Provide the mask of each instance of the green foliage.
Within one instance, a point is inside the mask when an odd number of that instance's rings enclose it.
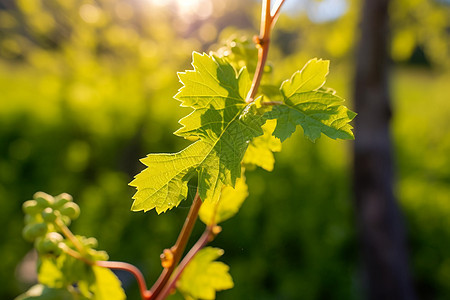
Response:
[[[348,124],[356,115],[341,104],[344,100],[336,95],[333,90],[323,88],[328,70],[328,61],[314,59],[309,61],[302,70],[295,73],[289,81],[285,81],[280,88],[283,102],[265,102],[262,96],[247,104],[246,98],[252,85],[246,67],[235,70],[236,63],[249,58],[242,55],[231,55],[225,51],[221,51],[227,56],[221,57],[194,52],[192,65],[195,69],[178,74],[183,86],[174,98],[181,101],[181,106],[195,109],[190,114],[179,121],[182,126],[175,134],[195,142],[176,154],[151,154],[141,161],[148,167],[129,184],[137,188],[132,209],[148,211],[154,208],[158,214],[179,205],[187,197],[189,180],[198,172],[198,194],[205,203],[200,212],[200,217],[208,226],[212,226],[235,215],[248,194],[247,187],[243,179],[237,183],[243,174],[242,164],[260,166],[267,170],[272,170],[274,162],[273,151],[281,151],[281,142],[291,136],[297,125],[302,125],[306,137],[314,141],[323,133],[334,139],[353,139],[352,127]],[[187,277],[178,285],[181,292],[192,298],[215,299],[215,289],[208,290],[202,282],[203,288],[198,290],[196,281],[199,275],[195,272]],[[269,98],[273,99],[277,97],[273,89],[266,90]],[[276,124],[272,122],[263,127],[268,119],[276,119]],[[247,148],[251,152],[246,155]]]
[[[25,293],[15,299],[16,300],[74,300],[73,295],[66,289],[61,289],[51,288],[41,284],[37,284],[32,287]]]
[[[194,70],[178,74],[184,86],[175,97],[182,102],[182,106],[191,107],[195,109],[192,113],[179,122],[184,126],[175,133],[186,138],[199,140],[181,152],[174,154],[164,154],[150,155],[142,161],[149,167],[140,174],[129,184],[138,188],[134,198],[133,210],[142,210],[147,211],[153,208],[159,213],[178,205],[187,195],[187,182],[198,171],[198,188],[200,196],[204,201],[217,201],[224,185],[234,186],[237,178],[241,176],[241,162],[249,142],[252,138],[263,134],[261,127],[265,121],[252,104],[246,105],[245,97],[251,84],[247,71],[243,69],[237,74],[233,67],[224,59],[204,54],[193,53],[193,62]]]
[[[277,126],[273,134],[282,141],[290,137],[297,125],[301,125],[304,131],[305,136],[314,142],[322,133],[333,139],[354,139],[352,131],[352,126],[347,124],[357,115],[342,105],[343,99],[327,91],[319,90],[325,83],[326,76],[328,73],[329,62],[315,59],[309,61],[301,71],[295,73],[289,81],[282,82],[281,91],[284,100],[284,104],[275,106],[269,116],[272,119],[277,119]]]
[[[33,242],[39,254],[39,259],[37,268],[39,285],[34,286],[28,291],[15,299],[72,299],[121,300],[126,298],[120,282],[111,270],[96,266],[95,261],[109,259],[105,251],[96,251],[97,243],[96,238],[87,238],[83,236],[73,236],[65,224],[79,216],[79,206],[73,202],[72,197],[66,193],[54,197],[40,191],[34,195],[34,199],[26,201],[23,206],[27,222],[23,234],[26,239]]]
[[[121,287],[121,283],[111,270],[95,266],[94,265],[93,270],[95,278],[95,284],[93,284],[91,288],[96,300],[121,300],[126,299],[126,295]]]
[[[134,162],[148,151],[176,152],[187,144],[166,134],[166,130],[175,130],[180,114],[174,101],[167,101],[178,89],[175,71],[188,66],[186,52],[202,47],[177,27],[180,21],[173,13],[154,7],[133,6],[129,1],[44,1],[20,1],[20,11],[0,10],[0,85],[1,95],[0,124],[0,226],[8,229],[0,233],[1,246],[0,299],[11,299],[31,284],[17,267],[17,278],[11,274],[32,245],[17,238],[23,227],[21,205],[39,186],[55,195],[65,190],[73,193],[83,210],[80,221],[72,224],[74,231],[99,238],[99,242],[115,259],[138,262],[153,275],[160,263],[157,256],[162,246],[172,242],[186,212],[184,205],[163,217],[128,213],[131,190],[123,183],[139,171]],[[359,290],[356,248],[349,190],[348,156],[346,143],[320,139],[313,145],[295,136],[285,142],[272,175],[258,170],[245,174],[252,193],[240,210],[241,218],[229,220],[220,238],[221,247],[227,249],[225,258],[237,282],[236,287],[222,296],[232,299],[295,299],[300,292],[303,299],[357,299]],[[449,166],[448,78],[424,69],[410,69],[406,63],[392,77],[395,115],[393,122],[398,164],[399,197],[405,209],[411,235],[412,266],[419,293],[424,298],[446,299],[450,290],[448,270],[450,233],[448,223]],[[333,60],[333,69],[326,82],[350,99],[353,44],[358,21],[359,1],[349,1],[348,11],[341,19],[315,25],[301,15],[286,15],[279,19],[272,41],[270,58],[276,67],[265,79],[273,84],[271,98],[265,86],[260,87],[266,101],[283,101],[278,84],[304,64],[309,57],[325,57]],[[407,61],[417,45],[442,69],[448,64],[445,28],[448,6],[440,1],[393,1],[393,55],[396,60]],[[245,1],[227,1],[229,17],[220,15],[220,22],[206,19],[200,28],[236,19],[236,11],[248,21],[256,10]],[[249,38],[243,48],[239,44],[240,37],[233,37],[228,43],[236,54],[252,52],[238,63],[230,62],[238,71],[243,65],[255,65],[255,51]],[[84,4],[92,5],[103,16],[94,24],[85,22],[79,15]],[[244,158],[252,158],[251,149],[260,136],[250,142]],[[265,161],[256,159],[244,165],[248,171],[255,163]],[[130,299],[136,299],[135,288],[127,290]],[[35,7],[25,13],[25,6]],[[149,238],[142,239],[143,230]],[[55,293],[68,294],[65,289]],[[41,286],[48,293],[55,292]]]
[[[275,161],[274,157],[273,152],[281,152],[281,141],[277,138],[272,135],[274,131],[276,124],[275,120],[267,120],[266,123],[262,127],[264,134],[260,136],[253,138],[250,142],[247,149],[242,162],[243,162],[244,166],[252,168],[252,167],[257,166],[262,168],[268,171],[272,171],[274,166]]]
[[[223,255],[223,250],[217,248],[207,247],[198,252],[193,260],[189,264],[183,272],[182,276],[177,283],[177,288],[185,297],[185,299],[190,299],[194,300],[199,299],[212,300],[216,298],[216,291],[218,291],[232,288],[234,285],[233,281],[229,273],[228,274],[229,268],[225,263],[214,261],[219,257]]]
[[[160,213],[179,205],[187,196],[188,189],[187,184],[194,174],[198,172],[198,190],[201,198],[205,201],[217,202],[223,186],[234,186],[237,178],[241,176],[241,163],[250,142],[256,137],[262,136],[264,132],[262,128],[267,118],[278,120],[274,135],[284,141],[295,129],[296,125],[301,124],[307,137],[313,141],[319,137],[321,132],[333,138],[352,139],[353,135],[349,123],[355,115],[344,106],[340,105],[343,100],[332,93],[319,91],[325,82],[325,77],[328,72],[328,62],[314,59],[307,63],[303,70],[295,74],[290,81],[285,82],[281,88],[285,100],[285,104],[277,105],[265,115],[266,109],[261,108],[261,99],[247,105],[245,99],[251,84],[248,74],[245,68],[237,72],[227,60],[215,56],[203,55],[193,52],[193,62],[194,70],[179,74],[179,78],[184,85],[175,97],[182,102],[182,106],[195,109],[192,113],[180,120],[181,128],[174,134],[197,141],[177,154],[151,154],[141,161],[148,167],[129,184],[137,188],[132,209],[148,211],[154,208]],[[279,146],[268,137],[252,143],[253,152],[260,152],[256,159],[264,159],[257,163],[270,170],[273,165],[273,156],[267,154],[271,149],[278,150]]]
[[[243,175],[238,179],[237,179],[235,187],[227,186],[222,189],[221,193],[220,200],[216,202],[209,201],[205,201],[200,209],[199,214],[200,219],[207,225],[211,225],[218,224],[234,216],[239,210],[248,195],[248,187],[245,182],[245,176]]]

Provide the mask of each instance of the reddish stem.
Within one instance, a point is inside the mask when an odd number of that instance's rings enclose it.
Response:
[[[186,255],[181,262],[174,273],[169,283],[165,285],[164,289],[161,292],[155,300],[162,300],[166,299],[175,287],[177,281],[186,267],[192,260],[198,252],[208,244],[214,237],[213,228],[212,226],[208,226],[202,235],[199,239]]]
[[[261,16],[260,35],[254,39],[258,50],[258,60],[256,70],[253,79],[251,88],[247,95],[246,102],[249,103],[253,102],[256,95],[263,75],[264,67],[266,63],[267,58],[269,49],[270,39],[271,30],[276,22],[277,19],[280,12],[281,7],[285,0],[279,0],[275,5],[271,13],[270,5],[271,1],[269,0],[262,0],[262,11]]]
[[[182,229],[174,246],[170,249],[173,254],[173,261],[170,267],[165,268],[158,279],[152,287],[150,291],[152,295],[150,299],[155,299],[162,290],[169,280],[173,272],[181,259],[183,253],[186,247],[187,242],[191,234],[196,221],[198,216],[198,213],[202,203],[202,201],[197,191],[189,212]]]
[[[141,295],[143,300],[147,300],[151,299],[152,293],[147,288],[146,283],[144,277],[138,268],[131,264],[123,262],[111,261],[97,261],[96,260],[95,265],[111,269],[123,270],[128,272],[132,274],[136,279],[138,283]]]

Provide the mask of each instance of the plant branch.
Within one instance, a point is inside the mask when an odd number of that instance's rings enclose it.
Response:
[[[78,239],[79,238],[76,238],[70,230],[64,223],[60,218],[56,218],[55,223],[57,226],[61,231],[66,238],[71,241],[74,246],[80,253],[84,254],[85,252],[85,250],[83,246]]]
[[[85,263],[89,265],[94,265],[95,263],[95,262],[83,256],[78,252],[72,249],[65,244],[64,243],[60,243],[60,246],[59,246],[61,250],[70,256],[71,256],[74,258],[84,262]]]
[[[160,276],[151,289],[151,299],[155,299],[162,290],[169,280],[171,276],[177,265],[181,259],[183,253],[186,247],[187,242],[191,234],[196,221],[198,216],[198,213],[202,203],[202,201],[197,191],[189,212],[182,229],[175,244],[171,249],[167,249],[173,256],[172,260],[169,266],[164,268],[164,269]]]
[[[271,28],[272,30],[274,26],[278,17],[282,6],[285,0],[278,0],[271,11]]]
[[[133,265],[128,263],[123,262],[111,261],[93,261],[83,256],[78,252],[72,249],[63,243],[60,247],[62,251],[66,253],[66,254],[87,264],[93,266],[106,267],[104,268],[123,270],[128,272],[132,274],[136,279],[138,283],[140,291],[141,296],[143,300],[147,300],[151,299],[151,292],[147,288],[144,277],[139,269]]]
[[[271,31],[275,23],[280,12],[281,7],[285,0],[279,0],[275,5],[271,13],[271,0],[262,0],[261,24],[260,27],[260,35],[254,37],[254,41],[258,50],[258,60],[256,70],[253,78],[252,85],[246,99],[246,103],[250,103],[253,102],[258,90],[264,70],[268,54],[270,41],[270,37]]]
[[[96,261],[95,264],[96,265],[100,267],[103,267],[111,269],[122,270],[126,271],[132,274],[136,279],[138,283],[142,299],[145,300],[151,299],[152,293],[147,288],[145,280],[143,275],[139,269],[133,265],[128,263],[115,261]]]
[[[162,300],[166,299],[175,287],[176,283],[180,277],[182,273],[186,267],[192,260],[198,252],[208,244],[215,236],[215,232],[220,232],[220,230],[215,230],[214,228],[219,226],[207,226],[207,227],[202,235],[183,259],[175,271],[169,283],[165,285],[164,289],[161,292],[155,300]]]

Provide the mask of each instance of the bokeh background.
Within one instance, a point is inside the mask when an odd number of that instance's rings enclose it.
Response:
[[[177,152],[189,143],[170,134],[179,127],[177,120],[187,113],[172,97],[180,87],[176,73],[190,68],[191,52],[217,50],[230,36],[253,35],[259,31],[260,3],[250,0],[0,0],[0,229],[0,299],[12,299],[33,284],[33,265],[25,258],[33,246],[22,239],[23,218],[21,204],[39,190],[55,195],[64,192],[72,194],[81,207],[81,217],[71,226],[75,233],[99,238],[99,248],[109,251],[111,259],[128,261],[140,267],[151,284],[161,272],[159,253],[174,242],[188,210],[190,199],[176,209],[160,216],[155,213],[134,213],[130,211],[133,189],[127,185],[143,167],[138,160],[151,152]],[[362,280],[351,188],[351,142],[335,141],[323,137],[313,145],[297,132],[276,156],[276,166],[272,173],[256,170],[247,173],[250,194],[237,217],[223,223],[224,230],[212,244],[226,249],[222,260],[231,266],[236,288],[218,294],[218,299],[363,299]],[[411,273],[417,294],[422,299],[448,299],[450,295],[450,2],[446,0],[393,0],[390,9],[392,39],[390,50],[393,68],[390,81],[393,109],[392,129],[396,172],[395,193],[405,216]],[[331,59],[331,70],[327,84],[347,99],[351,108],[356,44],[359,38],[360,0],[287,0],[274,32],[269,59],[273,69],[269,79],[278,84],[314,57]],[[136,285],[131,278],[121,274],[130,299],[138,299]],[[199,224],[194,235],[203,230]]]

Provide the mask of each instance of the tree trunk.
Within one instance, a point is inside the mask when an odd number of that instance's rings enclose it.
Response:
[[[364,282],[367,291],[368,299],[385,300],[393,299],[398,300],[415,298],[408,268],[408,257],[405,242],[405,233],[401,214],[393,192],[394,178],[390,131],[391,111],[389,89],[389,61],[388,57],[389,25],[388,8],[389,0],[366,0],[362,8],[361,35],[358,47],[354,96],[357,115],[355,122],[356,139],[354,145],[354,184],[356,219],[362,251]]]

